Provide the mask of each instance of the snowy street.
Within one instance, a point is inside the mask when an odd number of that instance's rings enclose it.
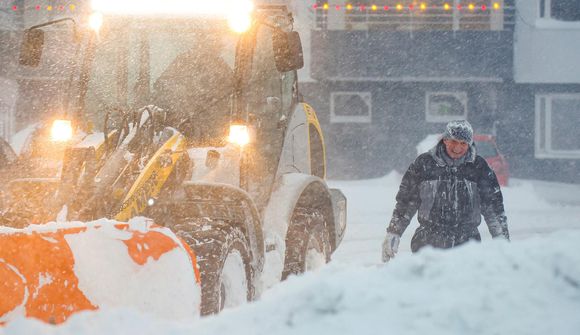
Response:
[[[275,286],[264,294],[259,301],[226,311],[215,317],[179,322],[161,319],[132,310],[104,310],[74,315],[68,322],[56,328],[30,319],[18,319],[0,330],[0,334],[128,334],[262,334],[266,335],[289,334],[516,334],[576,334],[580,326],[580,255],[577,251],[577,242],[580,238],[580,207],[576,200],[580,195],[578,186],[522,180],[513,180],[510,186],[504,189],[505,201],[513,242],[491,241],[482,222],[483,244],[475,243],[449,251],[428,249],[414,256],[409,253],[409,241],[414,227],[410,226],[402,239],[400,256],[385,266],[379,264],[380,246],[401,175],[393,173],[383,178],[371,180],[332,182],[334,186],[341,187],[349,199],[349,222],[348,231],[332,262],[318,272],[292,278]]]
[[[339,260],[346,263],[371,265],[380,262],[380,251],[386,228],[395,205],[395,198],[401,176],[395,172],[382,178],[370,180],[332,182],[333,186],[342,189],[349,201],[348,208],[348,228],[345,239],[339,249],[334,256],[334,260]],[[509,187],[502,189],[511,237],[513,241],[524,239],[533,235],[547,233],[564,229],[580,229],[580,186],[576,185],[512,179]],[[419,226],[415,217],[401,239],[400,250],[403,254],[410,252],[410,241],[414,231]],[[483,219],[479,228],[483,241],[491,239]]]
[[[213,0],[90,0],[84,1],[0,0],[0,335],[166,335],[580,335],[580,17],[580,0],[379,0]]]

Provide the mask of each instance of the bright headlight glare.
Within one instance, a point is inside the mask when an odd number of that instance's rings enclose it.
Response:
[[[212,1],[200,0],[96,0],[92,0],[91,8],[96,12],[90,17],[89,23],[92,29],[98,31],[102,25],[103,17],[100,13],[107,15],[152,16],[169,16],[188,17],[195,16],[211,17],[227,19],[229,25],[232,30],[237,33],[242,33],[248,30],[251,25],[251,16],[254,6],[252,0],[216,0]]]
[[[58,142],[64,142],[70,140],[72,137],[72,125],[70,120],[55,120],[52,125],[51,130],[51,140]]]
[[[89,25],[91,28],[92,29],[98,32],[100,29],[103,23],[103,17],[102,13],[98,12],[93,12],[89,17]]]
[[[229,17],[228,21],[230,29],[235,32],[238,33],[242,33],[246,31],[250,28],[251,24],[251,17],[249,13],[245,14],[243,13],[237,14],[239,15],[234,14]]]
[[[250,137],[248,127],[245,125],[230,125],[229,142],[237,144],[241,146],[248,144],[250,141]]]
[[[234,32],[238,33],[242,33],[246,31],[250,28],[251,24],[251,14],[253,10],[253,2],[246,0],[238,0],[231,3],[231,7],[228,11],[228,22],[230,27]]]
[[[91,6],[94,11],[102,12],[103,14],[126,15],[142,15],[165,16],[169,15],[174,16],[193,16],[197,15],[208,16],[215,16],[224,18],[228,18],[234,13],[250,13],[253,9],[253,2],[250,0],[215,0],[211,1],[201,0],[92,0]]]

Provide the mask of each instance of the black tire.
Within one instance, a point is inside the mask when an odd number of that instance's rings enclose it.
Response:
[[[182,238],[195,252],[200,272],[202,293],[201,316],[219,313],[224,308],[227,301],[227,289],[224,285],[224,280],[230,280],[224,277],[224,266],[229,256],[239,255],[243,264],[245,275],[245,302],[253,299],[254,292],[252,282],[249,247],[247,239],[240,228],[223,223],[219,224],[203,219],[191,219],[187,222],[179,224],[174,227],[176,234]],[[211,229],[201,230],[210,225]]]
[[[281,280],[285,280],[290,275],[303,273],[308,270],[308,259],[309,251],[313,251],[320,254],[323,258],[323,263],[328,263],[330,259],[331,250],[328,230],[326,228],[324,217],[320,211],[306,208],[297,208],[294,212],[289,228],[286,239],[286,249],[284,267]]]

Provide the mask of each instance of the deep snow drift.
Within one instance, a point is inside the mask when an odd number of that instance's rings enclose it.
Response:
[[[19,319],[0,329],[0,333],[13,334],[263,334],[460,334],[578,334],[580,323],[580,255],[577,248],[580,237],[580,186],[516,180],[503,190],[507,215],[513,242],[491,241],[483,223],[481,229],[484,241],[448,251],[428,249],[416,255],[409,254],[409,241],[416,224],[415,219],[402,238],[400,255],[387,265],[380,265],[380,245],[393,208],[400,175],[393,173],[385,177],[373,180],[334,182],[349,198],[348,228],[346,237],[330,264],[318,272],[292,278],[266,292],[259,301],[226,311],[217,316],[190,322],[177,322],[139,313],[131,310],[102,310],[96,313],[84,313],[73,316],[68,322],[56,328],[33,320]]]
[[[580,257],[578,250],[580,231],[566,231],[516,242],[490,241],[485,244],[470,244],[451,251],[427,250],[416,255],[403,254],[387,265],[371,266],[347,266],[339,260],[317,272],[293,278],[267,292],[260,301],[188,324],[165,321],[123,310],[78,314],[60,327],[48,326],[34,321],[20,319],[8,325],[3,331],[8,334],[129,334],[337,334],[543,334],[576,334],[580,328]]]

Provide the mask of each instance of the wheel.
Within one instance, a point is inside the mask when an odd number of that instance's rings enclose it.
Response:
[[[223,224],[219,224],[203,219],[198,219],[174,226],[176,234],[182,238],[195,252],[200,271],[202,292],[201,315],[215,314],[226,308],[237,306],[253,298],[252,274],[250,264],[250,256],[248,242],[242,231],[239,227]],[[211,229],[205,230],[211,224]]]
[[[285,280],[289,275],[302,273],[316,269],[327,263],[330,259],[330,243],[328,230],[326,229],[324,217],[320,211],[304,208],[297,208],[294,212],[286,238],[286,249],[284,269],[282,275],[282,280]]]

